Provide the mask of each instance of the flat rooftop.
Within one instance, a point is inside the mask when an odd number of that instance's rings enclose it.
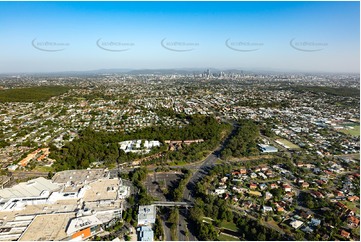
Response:
[[[67,237],[66,229],[71,218],[75,216],[75,213],[67,213],[65,214],[56,214],[40,215],[36,216],[25,232],[20,239],[20,241],[47,241],[56,240],[58,241]]]
[[[59,172],[58,172],[53,176],[52,181],[56,183],[74,185],[82,185],[91,182],[95,181],[102,178],[107,178],[109,175],[109,171],[105,171],[104,169],[90,169],[88,170],[70,170]]]
[[[16,217],[21,216],[28,215],[45,214],[60,213],[58,212],[67,213],[71,213],[75,211],[79,206],[77,203],[77,200],[60,200],[53,204],[46,204],[32,205],[28,205],[25,209],[16,211],[17,210],[11,211],[1,211],[0,214],[0,220],[3,220],[4,222],[11,221],[15,220]]]
[[[91,216],[85,216],[77,218],[73,218],[70,222],[66,232],[69,235],[73,234],[75,232],[86,228],[89,227],[101,224],[103,223],[94,215],[89,215]]]
[[[115,200],[117,197],[117,195],[119,187],[119,180],[117,179],[107,179],[105,180],[99,180],[92,183],[88,185],[89,187],[86,191],[83,198],[83,201],[87,202],[87,201],[108,200]]]
[[[154,205],[149,205],[147,206],[139,206],[138,219],[138,225],[148,224],[155,223],[156,215],[156,209]]]

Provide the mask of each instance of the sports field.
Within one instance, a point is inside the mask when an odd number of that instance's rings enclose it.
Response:
[[[360,136],[360,126],[358,125],[356,126],[349,126],[353,128],[351,129],[344,129],[340,131],[346,134],[349,134],[353,136]]]
[[[291,142],[285,139],[277,139],[276,142],[279,143],[285,147],[285,148],[290,149],[299,149],[300,147],[298,145],[294,144]]]

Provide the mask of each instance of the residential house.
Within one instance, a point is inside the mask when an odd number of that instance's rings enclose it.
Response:
[[[264,173],[269,177],[271,177],[273,174],[272,170],[268,169],[270,170],[268,170]]]
[[[266,192],[265,195],[265,200],[269,200],[269,199],[273,198],[273,196],[270,192]]]
[[[267,185],[263,183],[259,185],[259,186],[261,190],[265,190],[267,187]]]
[[[272,207],[268,206],[263,206],[263,209],[262,209],[264,213],[268,212],[272,212],[273,211]]]
[[[344,230],[341,230],[340,233],[341,236],[348,239],[350,238],[350,233]]]
[[[317,227],[318,226],[321,224],[321,220],[313,218],[312,218],[310,222],[310,225],[313,226]]]
[[[277,207],[277,212],[285,212],[285,209],[284,208],[280,206],[281,207]]]
[[[346,199],[352,202],[357,201],[359,201],[359,197],[357,196],[350,196]]]
[[[351,215],[351,216],[348,217],[347,220],[348,225],[356,228],[357,227],[359,226],[360,220],[356,217]]]
[[[290,185],[286,184],[284,184],[283,187],[285,192],[291,192],[292,191],[292,187]]]
[[[228,177],[223,177],[222,179],[221,177],[221,182],[223,183],[227,183],[226,182],[228,179]]]
[[[309,188],[309,183],[305,182],[303,182],[301,186],[303,188]]]
[[[261,168],[260,167],[256,167],[255,169],[254,167],[254,172],[260,172],[261,170]]]
[[[334,193],[336,197],[344,197],[344,193],[341,191],[335,190]]]
[[[324,198],[323,194],[317,191],[311,191],[311,196],[312,196],[316,198]]]
[[[215,188],[215,193],[216,195],[220,195],[226,193],[226,189],[221,188],[217,188],[216,190]]]
[[[252,201],[246,201],[243,203],[243,207],[247,208],[247,209],[251,208],[253,204]]]
[[[308,226],[301,228],[302,231],[306,233],[310,233],[309,234],[313,232],[313,229],[312,229]]]
[[[300,214],[300,216],[304,219],[308,219],[312,218],[312,213],[309,211],[302,211]]]
[[[250,189],[255,190],[253,189],[257,189],[257,184],[252,183],[251,185],[250,183]]]
[[[257,174],[253,172],[253,174],[252,172],[250,176],[252,179],[257,178]]]
[[[271,190],[272,189],[278,188],[278,185],[274,183],[273,182],[270,186]]]
[[[303,222],[299,220],[296,219],[291,222],[290,223],[291,226],[295,229],[296,229],[300,228],[303,224]]]
[[[240,174],[241,173],[237,171],[233,171],[231,174],[234,176],[239,176]]]
[[[240,170],[240,174],[242,175],[246,175],[247,174],[247,170],[243,168],[241,169]]]
[[[262,193],[257,191],[249,191],[248,193],[249,195],[261,197],[262,195]]]

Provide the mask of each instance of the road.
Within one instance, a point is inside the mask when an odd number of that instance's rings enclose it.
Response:
[[[189,231],[188,226],[187,215],[188,217],[188,209],[180,209],[179,217],[178,230],[178,240],[181,241],[197,241],[197,238]]]
[[[187,224],[185,220],[185,216],[184,218],[181,214],[179,214],[179,218],[178,231],[178,236],[177,236],[179,241],[188,241],[188,239],[186,235],[186,231],[188,228],[187,229]]]
[[[190,202],[194,202],[193,192],[197,183],[203,179],[207,175],[209,170],[214,166],[219,157],[221,152],[231,137],[236,133],[238,126],[233,122],[233,128],[231,132],[221,144],[210,154],[199,164],[192,167],[186,167],[193,171],[193,175],[189,180],[183,193],[183,201]],[[187,214],[180,214],[179,218],[178,235],[178,240],[182,241],[186,240],[195,241],[198,239],[192,234],[193,229],[189,228],[189,224],[186,219]],[[185,231],[190,231],[187,233],[188,239],[185,235]]]
[[[214,166],[218,158],[215,154],[215,152],[214,152],[208,156],[204,161],[200,167],[194,172],[187,185],[183,194],[183,200],[186,201],[194,202],[192,191],[194,191],[196,183],[202,179],[205,175],[207,175],[208,170]]]
[[[164,238],[163,240],[167,241],[171,241],[171,237],[170,228],[168,227],[167,226],[165,222],[165,218],[162,217],[161,222],[162,220],[162,225],[164,233]]]
[[[194,191],[195,185],[195,184],[208,174],[208,170],[210,170],[215,164],[220,155],[221,152],[230,139],[230,138],[234,136],[238,128],[237,124],[236,123],[232,123],[233,128],[231,132],[230,133],[221,144],[198,165],[194,167],[193,171],[193,175],[189,180],[189,181],[186,186],[185,190],[183,194],[183,200],[185,201],[189,201],[194,202],[192,191]]]

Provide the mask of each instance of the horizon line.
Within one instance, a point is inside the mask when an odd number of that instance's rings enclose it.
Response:
[[[19,71],[13,72],[0,72],[0,75],[19,75],[54,74],[77,73],[79,74],[90,72],[110,72],[106,74],[120,74],[119,72],[126,74],[133,71],[167,71],[171,70],[178,71],[205,71],[208,69],[218,72],[236,70],[234,71],[250,72],[256,74],[260,72],[270,72],[282,74],[336,74],[334,75],[341,74],[360,75],[360,71],[356,72],[344,71],[326,71],[304,70],[278,70],[256,69],[251,69],[231,67],[224,68],[210,67],[174,67],[170,68],[104,68],[85,70],[73,70],[51,71],[27,71],[23,72]]]

